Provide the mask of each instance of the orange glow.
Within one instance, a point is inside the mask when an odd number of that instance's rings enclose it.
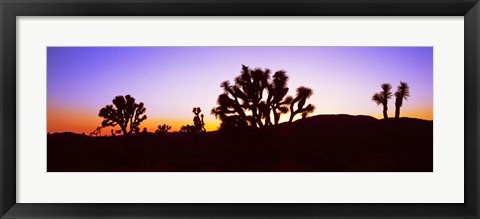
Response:
[[[400,117],[416,118],[426,120],[433,120],[433,112],[431,108],[425,107],[426,108],[422,108],[406,109],[401,109],[400,113]],[[382,119],[383,115],[381,111],[381,107],[379,107],[378,113],[377,113],[370,115],[378,119]],[[394,109],[390,110],[389,108],[388,114],[389,118],[393,118],[395,116],[395,112]]]
[[[83,133],[88,134],[101,125],[101,118],[95,116],[96,114],[91,115],[91,113],[79,110],[74,110],[72,114],[72,110],[61,110],[53,109],[49,108],[47,112],[47,128],[48,132],[52,133],[57,132],[68,132]]]
[[[85,133],[87,135],[101,125],[102,118],[95,116],[96,112],[89,112],[85,110],[75,110],[74,116],[72,116],[72,110],[67,110],[63,111],[61,110],[49,109],[48,111],[47,126],[48,133],[63,132]],[[179,131],[181,126],[186,125],[193,125],[193,115],[191,119],[175,119],[148,117],[149,118],[140,124],[140,129],[147,128],[147,132],[153,132],[157,129],[158,125],[166,124],[172,126],[172,129],[168,132],[174,132]],[[431,108],[426,107],[424,108],[406,109],[401,111],[401,117],[417,118],[427,120],[433,120],[433,112]],[[213,131],[218,130],[221,121],[210,118],[205,118],[205,127],[207,131]],[[119,126],[115,127],[105,127],[102,131],[102,135],[110,135],[111,130],[119,130]],[[376,112],[370,115],[378,119],[383,118],[380,106]],[[389,116],[390,118],[394,117],[394,109],[389,110]],[[284,122],[288,120],[288,116],[283,116],[280,122]],[[294,119],[296,120],[302,118],[298,116]],[[312,116],[318,115],[315,112]],[[332,114],[341,114],[339,113],[329,113]],[[69,112],[68,114],[64,112]]]
[[[72,110],[58,110],[49,107],[47,115],[47,129],[49,133],[62,132],[84,133],[88,135],[94,130],[101,125],[102,118],[96,116],[97,112],[89,112],[85,110],[73,110],[74,114],[72,116]],[[179,131],[181,126],[186,125],[193,125],[193,115],[191,119],[178,119],[156,118],[148,117],[147,120],[143,121],[140,126],[140,130],[146,127],[148,132],[154,132],[159,125],[167,124],[173,127],[169,132],[174,132]],[[208,118],[205,121],[205,127],[207,131],[216,131],[220,125],[220,121]],[[109,126],[102,129],[102,135],[110,135],[111,131],[109,130],[119,130],[119,126],[113,127]]]

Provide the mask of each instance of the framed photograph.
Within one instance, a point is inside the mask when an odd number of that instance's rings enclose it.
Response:
[[[313,1],[144,1],[40,1],[3,1],[1,5],[1,51],[2,57],[0,211],[1,218],[142,217],[160,218],[171,217],[230,217],[407,218],[478,218],[478,83],[480,5],[475,1]]]

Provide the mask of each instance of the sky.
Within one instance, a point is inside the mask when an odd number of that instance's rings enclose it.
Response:
[[[217,96],[222,93],[221,82],[228,80],[232,82],[240,73],[242,64],[255,68],[268,68],[273,72],[284,69],[289,77],[288,85],[290,89],[288,94],[294,96],[296,88],[304,86],[313,89],[313,96],[306,102],[316,105],[316,110],[310,115],[329,114],[367,115],[382,119],[382,105],[378,106],[371,100],[372,94],[379,92],[381,83],[390,83],[394,94],[401,80],[409,84],[411,96],[403,105],[400,116],[433,120],[433,47],[428,47],[47,47],[47,131],[51,133],[58,132],[71,132],[88,134],[101,124],[102,118],[98,117],[98,113],[101,108],[112,103],[114,96],[131,94],[137,101],[145,103],[147,119],[139,126],[153,132],[159,124],[167,124],[172,126],[172,131],[178,131],[182,125],[193,124],[192,107],[200,107],[205,117],[206,131],[216,130],[221,122],[209,113],[216,104]],[[394,117],[395,101],[393,97],[388,103],[389,117]],[[103,131],[108,135],[111,129],[120,129],[108,127]],[[283,116],[282,121],[288,118],[288,114]]]

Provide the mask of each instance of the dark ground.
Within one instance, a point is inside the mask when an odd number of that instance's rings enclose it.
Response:
[[[151,134],[130,137],[126,139],[122,137],[91,137],[69,133],[58,133],[47,135],[47,172],[167,172],[194,172],[198,171],[217,172],[258,172],[379,172],[433,172],[433,122],[408,118],[381,120],[366,116],[332,115],[320,115],[290,123],[284,123],[277,126],[255,131],[229,132],[210,132],[197,136],[189,136],[178,133],[169,133],[162,138]]]

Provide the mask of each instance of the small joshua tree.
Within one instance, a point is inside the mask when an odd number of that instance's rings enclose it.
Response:
[[[407,99],[410,95],[409,87],[407,83],[405,82],[400,82],[400,84],[397,88],[397,90],[394,95],[395,95],[396,99],[395,106],[395,118],[398,119],[400,115],[400,108],[402,107],[403,103],[403,99],[407,100]]]
[[[201,108],[199,107],[194,107],[192,111],[194,114],[195,115],[193,119],[194,125],[186,125],[181,127],[179,132],[181,133],[192,134],[197,134],[206,132],[204,120],[204,115],[199,113],[201,113]]]
[[[201,108],[199,107],[194,107],[192,111],[195,115],[193,120],[195,129],[198,131],[196,132],[206,132],[204,120],[204,116],[202,113],[200,116],[201,110]]]
[[[171,129],[171,128],[172,127],[166,124],[162,124],[164,125],[160,125],[158,126],[156,131],[154,132],[159,136],[165,136],[167,132]]]
[[[108,105],[101,109],[99,113],[99,117],[103,117],[104,119],[102,122],[102,127],[112,126],[114,127],[119,125],[122,132],[125,136],[129,136],[132,132],[139,133],[139,126],[142,121],[146,120],[147,116],[143,115],[146,110],[143,103],[135,103],[135,99],[129,95],[124,96],[116,96],[112,101],[114,105]]]
[[[382,91],[374,94],[372,97],[372,101],[373,101],[378,105],[382,104],[383,106],[383,113],[384,119],[387,119],[388,117],[387,110],[388,112],[388,99],[392,97],[391,88],[392,88],[390,84],[386,83],[385,83],[381,85]]]

